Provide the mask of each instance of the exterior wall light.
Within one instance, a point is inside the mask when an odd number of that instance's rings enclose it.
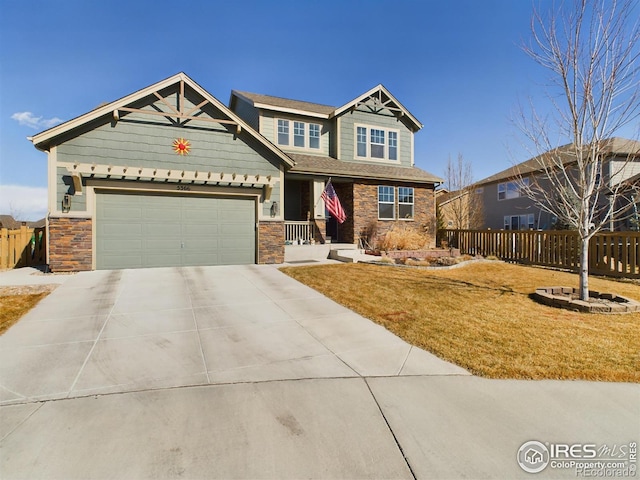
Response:
[[[71,195],[67,194],[65,194],[62,201],[62,211],[63,213],[67,213],[70,211],[71,207]]]
[[[277,216],[279,212],[279,206],[277,202],[278,201],[274,201],[271,206],[270,209],[270,216],[273,218]]]

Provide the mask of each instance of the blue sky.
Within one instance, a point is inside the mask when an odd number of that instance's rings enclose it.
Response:
[[[46,154],[36,150],[26,137],[91,110],[103,102],[112,101],[182,71],[226,104],[231,88],[339,106],[382,82],[425,126],[415,137],[416,165],[441,177],[448,157],[460,154],[473,163],[474,177],[478,180],[526,159],[510,119],[519,102],[540,89],[546,75],[519,48],[528,37],[532,3],[528,0],[314,1],[136,1],[54,1],[0,0],[0,214],[11,208],[27,219],[42,217],[46,212]]]

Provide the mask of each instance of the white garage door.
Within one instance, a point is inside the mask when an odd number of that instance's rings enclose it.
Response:
[[[255,263],[255,201],[250,198],[230,198],[122,193],[97,193],[96,198],[96,269],[140,268],[145,267],[245,264]]]

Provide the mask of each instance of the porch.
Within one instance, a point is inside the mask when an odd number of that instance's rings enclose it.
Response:
[[[321,197],[327,179],[312,178],[312,179],[296,176],[285,180],[284,216],[285,232],[285,245],[306,245],[342,242],[348,243],[353,242],[353,183],[338,180],[332,182],[343,207],[347,214],[347,222],[341,226],[325,209],[325,205]]]

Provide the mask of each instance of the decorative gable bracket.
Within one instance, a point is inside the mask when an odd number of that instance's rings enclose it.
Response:
[[[176,126],[182,126],[191,121],[202,121],[211,123],[236,125],[236,133],[240,134],[242,130],[241,126],[235,121],[227,119],[214,118],[198,114],[198,112],[203,113],[201,109],[207,104],[211,105],[211,102],[206,98],[196,105],[186,111],[185,106],[185,84],[184,80],[179,80],[179,90],[175,94],[176,99],[175,106],[168,100],[174,93],[164,96],[158,91],[151,92],[162,104],[168,108],[168,111],[155,107],[155,110],[143,109],[127,107],[119,107],[113,111],[113,118],[116,122],[120,120],[121,116],[120,112],[136,113],[146,115],[160,116],[164,117],[170,121]]]

